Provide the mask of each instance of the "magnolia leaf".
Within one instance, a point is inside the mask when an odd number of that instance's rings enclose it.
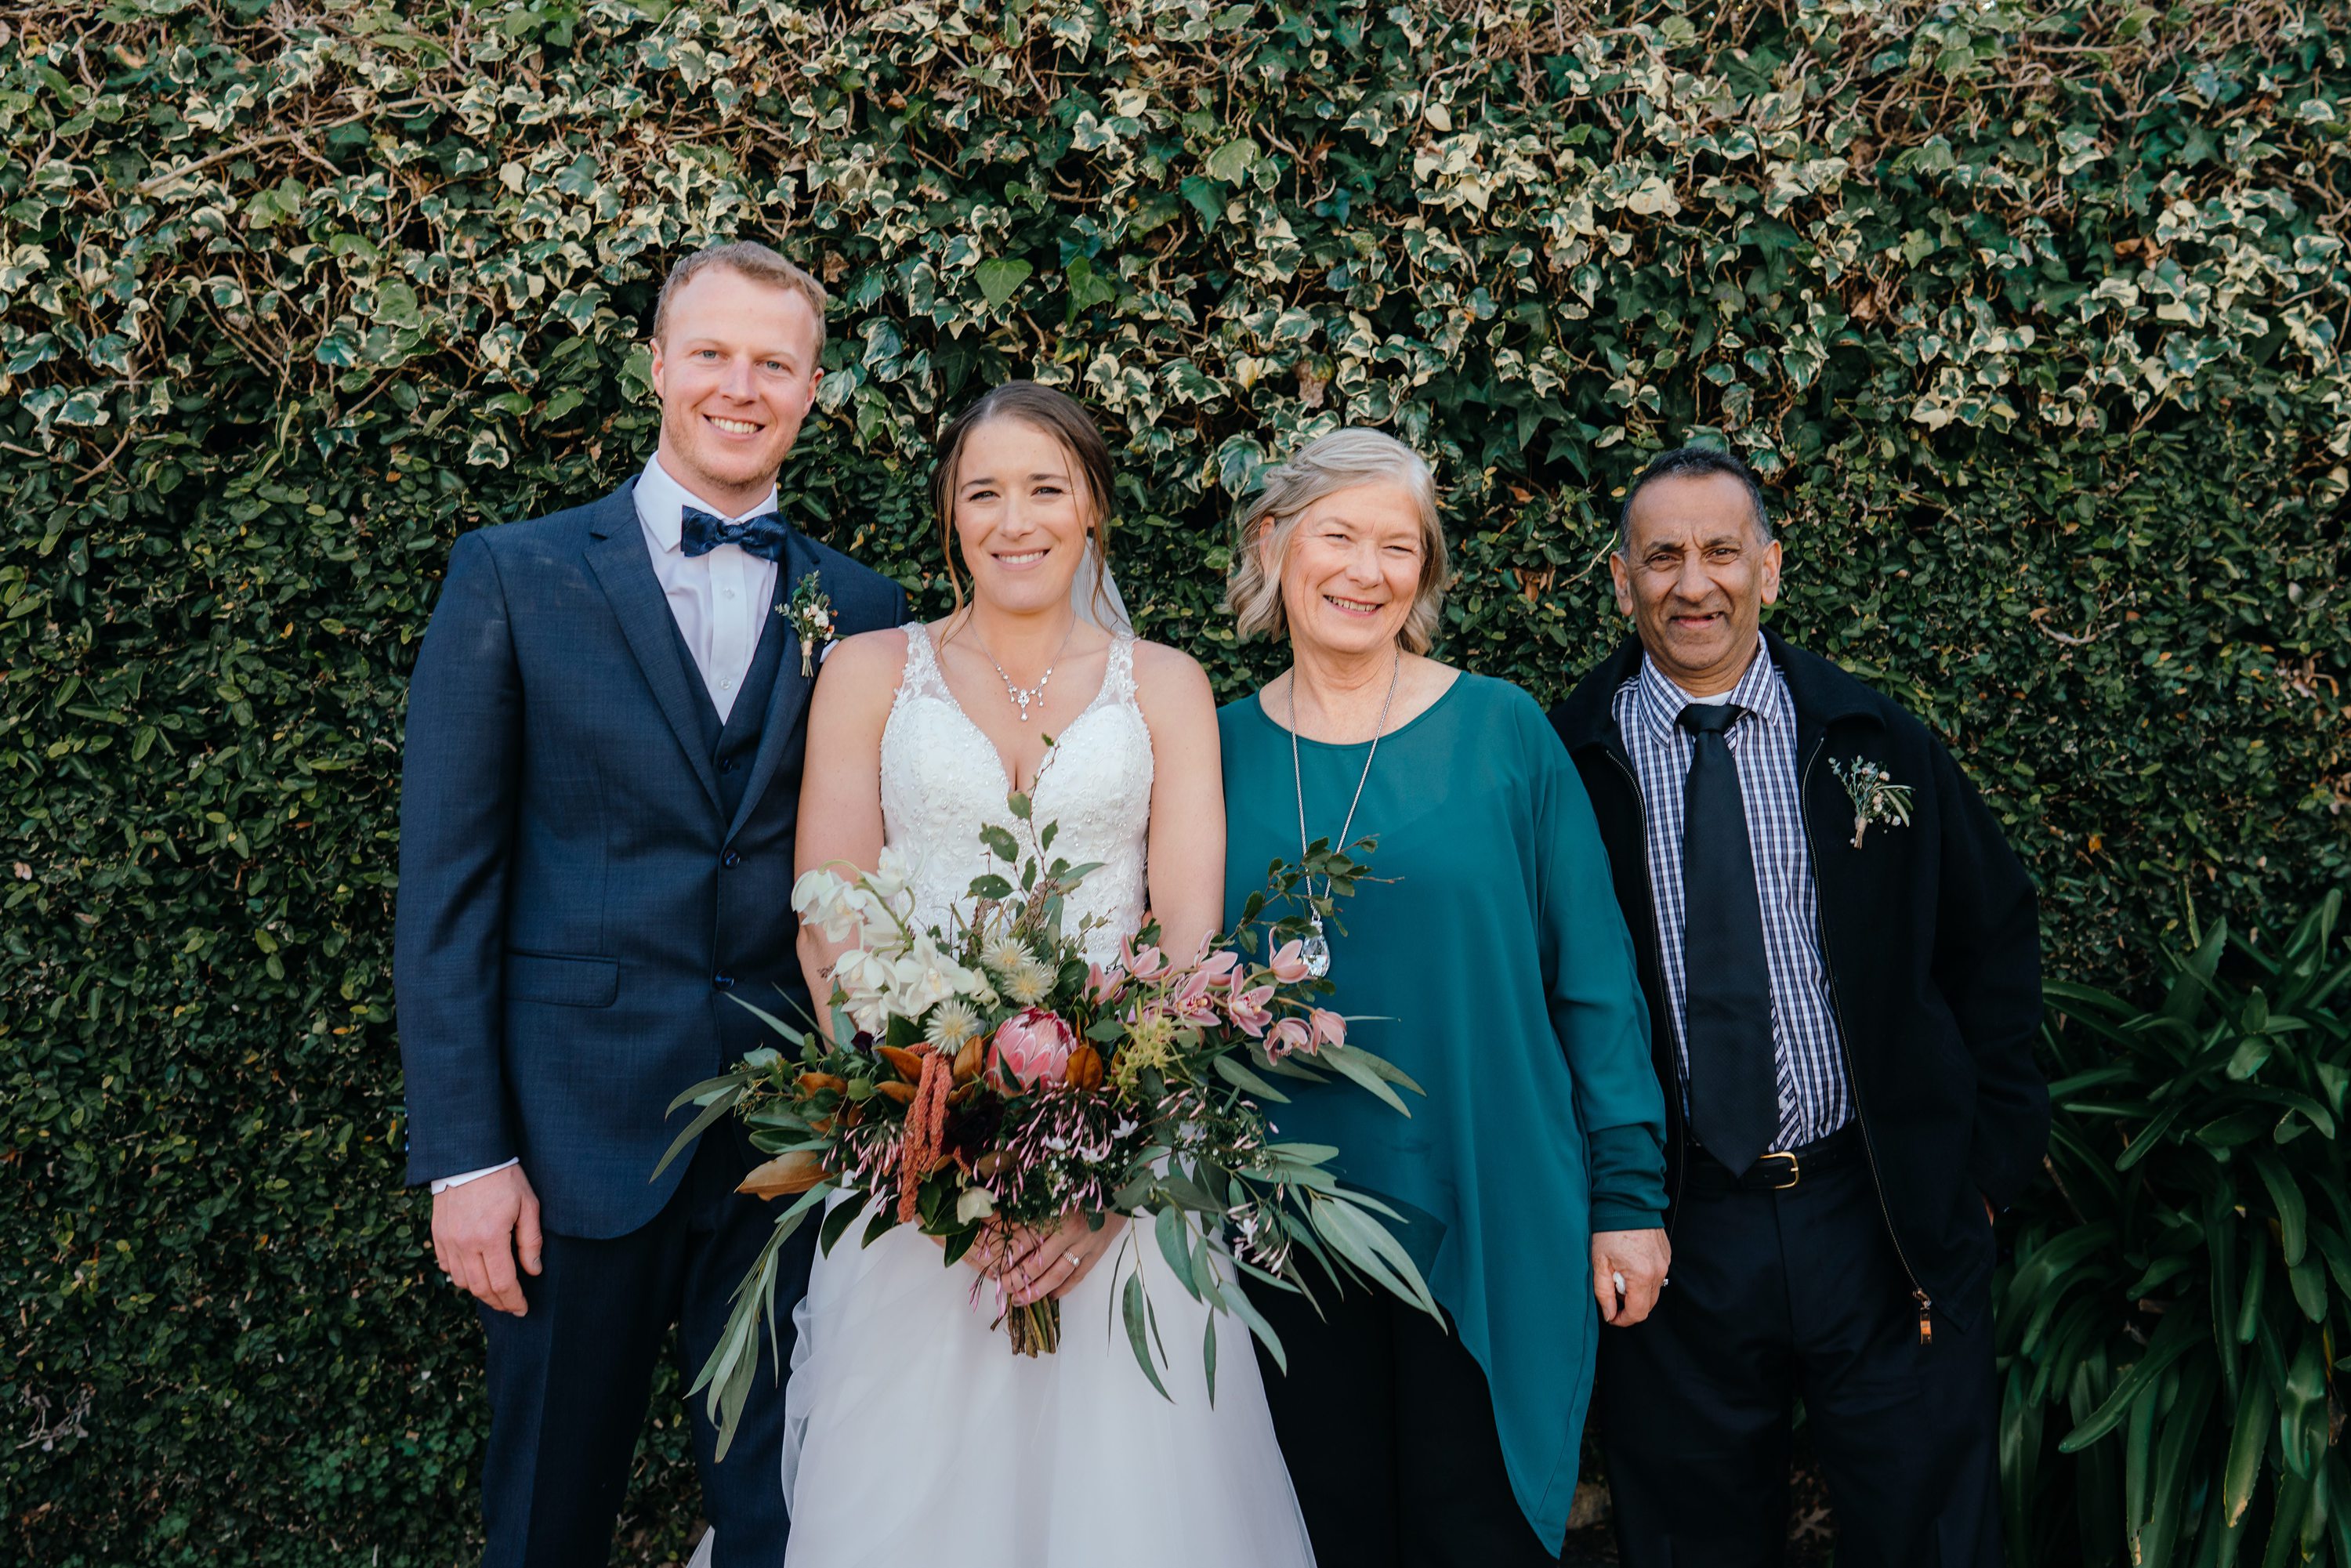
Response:
[[[775,1157],[752,1169],[737,1186],[737,1192],[766,1199],[799,1194],[826,1180],[829,1175],[819,1155],[801,1149]]]

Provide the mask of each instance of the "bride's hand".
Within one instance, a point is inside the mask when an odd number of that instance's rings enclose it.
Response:
[[[1110,1215],[1098,1229],[1091,1226],[1082,1211],[1071,1210],[1057,1231],[1042,1234],[1029,1232],[1019,1238],[1026,1250],[1008,1250],[1008,1260],[998,1275],[1008,1291],[1009,1304],[1023,1307],[1046,1297],[1061,1298],[1076,1287],[1116,1241],[1128,1221],[1123,1215]]]
[[[1006,1277],[1006,1262],[1008,1258],[1024,1256],[1039,1244],[1035,1232],[1026,1227],[999,1228],[985,1224],[973,1246],[965,1252],[960,1262],[1008,1290],[1011,1283]],[[937,1237],[929,1238],[944,1249],[945,1239]]]

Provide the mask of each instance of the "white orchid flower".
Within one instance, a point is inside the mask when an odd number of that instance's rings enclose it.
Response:
[[[891,845],[882,849],[876,868],[863,878],[866,886],[878,897],[887,903],[894,903],[898,895],[908,888],[914,874],[914,864],[901,847]]]
[[[927,933],[916,935],[910,953],[893,964],[895,984],[892,1004],[905,1016],[915,1017],[951,997],[968,994],[979,978],[944,954]]]
[[[794,885],[790,906],[804,924],[815,926],[829,942],[847,941],[856,930],[857,912],[850,905],[851,886],[834,873],[819,868],[803,874]]]
[[[896,976],[890,960],[862,948],[851,948],[841,955],[834,968],[834,979],[852,1002],[862,1002],[886,997],[895,985]]]

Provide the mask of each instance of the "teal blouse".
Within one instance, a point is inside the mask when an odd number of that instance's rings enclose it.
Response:
[[[1631,946],[1588,800],[1567,753],[1531,698],[1514,685],[1465,673],[1424,713],[1380,741],[1351,834],[1379,841],[1331,936],[1334,1009],[1353,1019],[1349,1039],[1396,1063],[1424,1089],[1406,1119],[1346,1082],[1284,1087],[1295,1103],[1270,1108],[1283,1139],[1336,1145],[1341,1179],[1387,1201],[1409,1219],[1399,1233],[1464,1343],[1486,1372],[1511,1487],[1527,1518],[1554,1553],[1562,1545],[1600,1329],[1588,1253],[1593,1231],[1656,1227],[1664,1215],[1663,1107]],[[1228,922],[1277,859],[1295,862],[1301,850],[1290,735],[1250,695],[1219,711],[1228,831]],[[1309,837],[1337,840],[1367,748],[1300,740],[1298,763]]]

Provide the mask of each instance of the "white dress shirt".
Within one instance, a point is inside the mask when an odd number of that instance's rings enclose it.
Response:
[[[723,725],[727,718],[751,664],[768,612],[778,565],[731,544],[722,544],[705,555],[688,559],[681,549],[683,508],[691,506],[717,515],[717,511],[668,475],[656,456],[650,459],[633,494],[655,575]],[[777,494],[773,486],[758,504],[724,519],[732,523],[776,510]]]
[[[649,460],[632,496],[657,580],[723,725],[749,670],[768,612],[778,566],[733,544],[722,544],[702,557],[687,558],[682,550],[683,509],[689,505],[717,515],[716,510],[666,473],[656,455]],[[499,1165],[431,1181],[434,1196],[519,1163],[511,1158]],[[736,522],[777,509],[777,492],[773,487],[760,503],[724,520]]]

